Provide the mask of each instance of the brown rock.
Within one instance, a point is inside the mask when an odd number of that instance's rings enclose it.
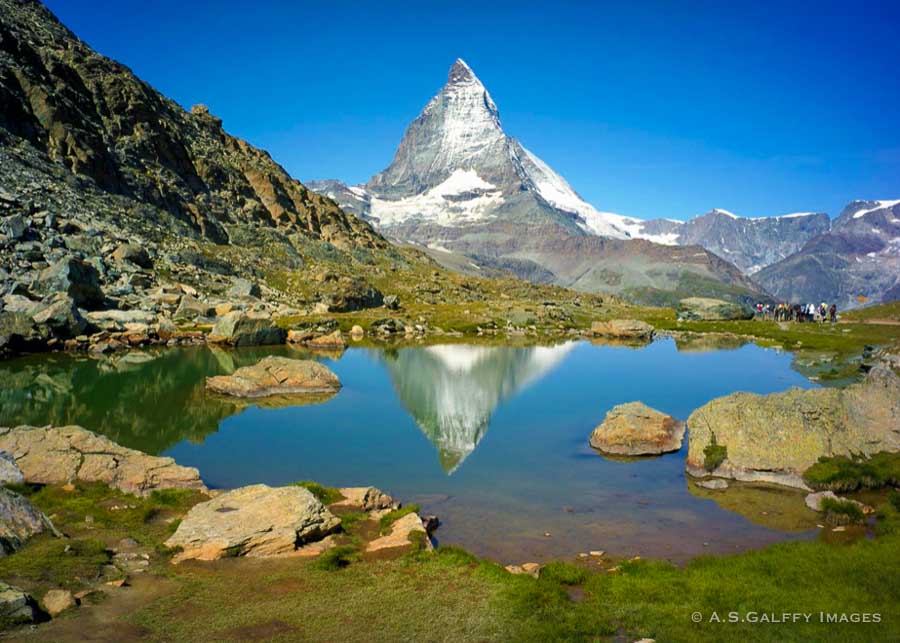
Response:
[[[602,424],[595,428],[590,438],[591,446],[605,453],[617,455],[655,455],[678,450],[681,446],[685,430],[685,424],[640,402],[634,402],[613,407],[607,414]]]
[[[340,330],[335,330],[334,332],[307,340],[305,344],[311,348],[316,348],[333,349],[338,348],[343,349],[347,345]]]
[[[390,508],[393,506],[394,502],[392,498],[375,487],[362,487],[340,488],[339,491],[344,498],[332,504],[331,506],[340,507],[352,507],[361,509],[367,512],[375,510]]]
[[[165,542],[168,547],[181,547],[182,551],[174,557],[174,563],[189,559],[212,560],[228,556],[268,557],[293,554],[302,545],[320,540],[336,529],[341,521],[327,510],[307,489],[297,486],[274,488],[259,484],[240,488],[217,496],[211,500],[194,506],[183,519],[175,533]]]
[[[332,394],[341,388],[341,384],[337,377],[325,366],[313,360],[299,360],[275,356],[268,356],[255,365],[239,368],[233,374],[207,378],[206,387],[214,392],[244,398],[255,398],[276,395],[313,395]]]
[[[649,324],[639,320],[616,319],[607,321],[596,321],[592,323],[591,328],[592,335],[622,339],[651,340],[655,333],[654,328]]]
[[[71,592],[60,589],[52,589],[47,592],[43,598],[42,604],[46,612],[52,617],[54,617],[66,610],[76,606],[76,602]]]
[[[422,523],[420,516],[416,513],[412,512],[401,517],[393,523],[389,534],[376,539],[369,542],[366,548],[367,553],[381,550],[405,547],[412,548],[414,543],[410,538],[413,533],[420,533],[426,550],[433,551],[433,546]]]
[[[15,428],[0,428],[0,448],[10,453],[15,459],[27,482],[42,484],[64,484],[71,481],[102,482],[128,493],[147,495],[154,489],[177,488],[207,490],[196,469],[177,465],[172,458],[151,456],[121,446],[104,437],[77,426],[53,427],[20,426]]]

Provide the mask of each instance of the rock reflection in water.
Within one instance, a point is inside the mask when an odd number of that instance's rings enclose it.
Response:
[[[382,355],[399,398],[416,423],[436,448],[442,468],[449,474],[453,473],[476,447],[487,431],[492,414],[500,402],[511,397],[556,366],[576,344],[570,342],[552,347],[503,347],[454,344],[432,346],[422,349],[404,349],[385,351]]]

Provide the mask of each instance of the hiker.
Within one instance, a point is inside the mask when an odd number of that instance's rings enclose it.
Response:
[[[833,303],[830,308],[829,311],[829,315],[830,321],[832,324],[836,323],[837,319],[837,311],[836,304]]]

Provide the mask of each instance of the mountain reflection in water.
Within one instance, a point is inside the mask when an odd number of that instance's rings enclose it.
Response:
[[[455,344],[389,351],[381,353],[400,401],[426,436],[436,447],[442,468],[449,474],[453,473],[476,447],[487,431],[493,413],[500,402],[511,397],[555,367],[575,346],[574,341],[551,347],[502,347]]]

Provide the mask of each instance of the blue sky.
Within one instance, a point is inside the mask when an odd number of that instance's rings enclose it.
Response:
[[[504,129],[549,163],[597,208],[633,216],[685,218],[718,206],[746,216],[765,216],[798,211],[826,211],[835,216],[850,199],[900,199],[900,2],[804,2],[463,2],[253,2],[93,0],[47,0],[47,5],[80,37],[102,53],[130,66],[138,75],[181,104],[206,103],[230,132],[266,149],[298,179],[339,178],[355,184],[387,166],[407,125],[443,84],[454,58],[463,57],[486,85],[500,109]]]

